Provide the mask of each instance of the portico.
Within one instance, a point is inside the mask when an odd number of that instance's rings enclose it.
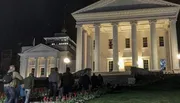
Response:
[[[166,71],[179,71],[179,66],[177,57],[178,53],[177,39],[176,26],[176,19],[179,12],[179,5],[168,2],[161,0],[127,0],[127,2],[122,1],[118,0],[100,0],[100,1],[73,13],[72,15],[76,19],[77,23],[77,43],[76,66],[76,70],[87,68],[93,68],[94,72],[125,71],[129,66],[144,68],[153,71],[160,71],[163,67],[166,68]],[[83,38],[86,34],[89,40]],[[143,8],[138,8],[140,4]],[[133,7],[132,11],[129,7]],[[88,65],[82,65],[83,63]],[[91,60],[90,62],[87,60]]]
[[[45,37],[46,44],[40,44],[32,46],[23,46],[22,49],[21,53],[19,53],[20,59],[20,73],[23,77],[24,78],[28,76],[29,76],[30,73],[33,73],[35,77],[39,78],[44,77],[48,77],[51,72],[51,69],[55,67],[57,67],[59,73],[63,73],[67,70],[66,69],[67,66],[71,68],[71,72],[74,72],[75,70],[75,51],[76,45],[72,39],[66,34],[65,29],[64,30],[63,28],[62,33],[56,33],[55,32],[54,37]],[[82,40],[81,38],[80,40]]]

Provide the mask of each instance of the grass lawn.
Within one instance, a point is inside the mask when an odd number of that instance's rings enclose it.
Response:
[[[113,94],[108,94],[99,98],[93,100],[88,102],[89,103],[180,103],[180,90],[176,90],[178,91],[131,91],[119,93]]]

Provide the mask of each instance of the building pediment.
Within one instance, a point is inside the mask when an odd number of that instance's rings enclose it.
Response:
[[[59,52],[59,51],[53,48],[43,44],[39,44],[39,45],[33,47],[23,52],[24,53],[31,53],[44,52]]]
[[[100,1],[93,4],[77,11],[72,14],[89,13],[101,12],[114,11],[127,10],[142,9],[153,8],[170,7],[179,7],[179,5],[174,3],[169,2],[162,0],[100,0]]]
[[[168,16],[166,15],[175,16],[178,14],[180,5],[172,3],[162,0],[101,0],[97,2],[91,5],[72,13],[73,17],[78,21],[99,20],[113,17],[115,17],[111,19],[121,18],[120,19],[124,16],[126,16],[125,18],[129,17],[133,17],[133,18],[141,16],[141,19],[143,16],[147,16],[147,14],[148,14],[152,15],[157,17],[158,15],[155,14],[162,14],[162,16]],[[154,12],[154,15],[153,14]],[[118,15],[120,16],[117,16]]]

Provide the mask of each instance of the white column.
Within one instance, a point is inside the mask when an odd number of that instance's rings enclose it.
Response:
[[[176,18],[172,18],[174,19],[170,19],[170,35],[171,43],[171,47],[172,55],[171,53],[172,57],[172,68],[170,69],[179,69],[179,64],[177,56],[178,54],[178,46],[177,37],[176,22]]]
[[[45,71],[44,70],[45,73],[45,77],[48,77],[48,66],[47,57],[43,58],[45,59],[45,69],[44,67]]]
[[[113,71],[116,71],[114,72],[119,71],[119,64],[118,66],[119,58],[118,45],[118,23],[112,23],[113,35]]]
[[[171,43],[170,37],[169,32],[169,31],[166,31],[165,37],[165,41],[166,53],[166,59],[167,57],[166,61],[167,59],[166,70],[167,72],[171,72],[172,70],[170,69],[172,69],[171,65],[172,67],[171,58],[171,47],[170,49],[171,45],[170,47]]]
[[[151,69],[154,70],[159,70],[158,61],[158,52],[157,54],[158,50],[157,45],[158,47],[157,43],[157,39],[156,28],[156,20],[151,20],[149,21],[150,25],[150,30],[151,44]]]
[[[92,68],[92,41],[91,36],[88,36],[87,39],[87,68]]]
[[[100,24],[94,24],[95,32],[95,56],[94,54],[95,58],[95,72],[100,72]]]
[[[57,67],[57,57],[54,57],[54,67]]]
[[[78,71],[82,69],[82,62],[83,64],[82,55],[82,25],[76,25],[77,31],[77,39],[76,44],[77,42],[76,49],[76,71]]]
[[[131,39],[132,43],[131,41],[132,45],[132,66],[134,67],[138,67],[137,61],[138,63],[138,58],[137,45],[137,21],[132,21],[131,24]]]
[[[23,56],[21,56],[20,59],[20,74],[21,74],[23,78],[27,77],[29,71],[28,68],[29,70],[28,65],[28,58]]]
[[[82,58],[82,69],[88,68],[87,67],[87,35],[88,37],[87,31],[83,30],[82,37],[82,55],[83,53]]]
[[[25,76],[26,78],[29,74],[29,67],[28,58],[25,58]]]
[[[39,73],[38,74],[39,71],[39,67],[38,69],[39,65],[38,66],[39,62],[38,64],[38,58],[35,58],[35,62],[36,60],[35,65],[35,72],[34,76],[36,77],[40,76],[38,75]]]

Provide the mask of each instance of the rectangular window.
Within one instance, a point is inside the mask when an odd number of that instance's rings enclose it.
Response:
[[[126,38],[125,41],[125,46],[126,48],[130,48],[130,38]]]
[[[113,43],[112,39],[109,39],[109,49],[113,49]]]
[[[164,37],[159,37],[159,46],[162,47],[164,46]]]
[[[112,72],[113,70],[113,61],[109,61],[109,72]]]
[[[44,72],[44,68],[41,68],[41,75],[42,77],[45,73]]]
[[[144,37],[143,40],[143,47],[148,47],[148,42],[147,37]]]
[[[95,62],[93,60],[93,72],[95,69]]]
[[[143,60],[144,69],[148,69],[147,70],[149,69],[149,65],[148,60]]]
[[[95,40],[93,40],[93,48],[95,51]]]

